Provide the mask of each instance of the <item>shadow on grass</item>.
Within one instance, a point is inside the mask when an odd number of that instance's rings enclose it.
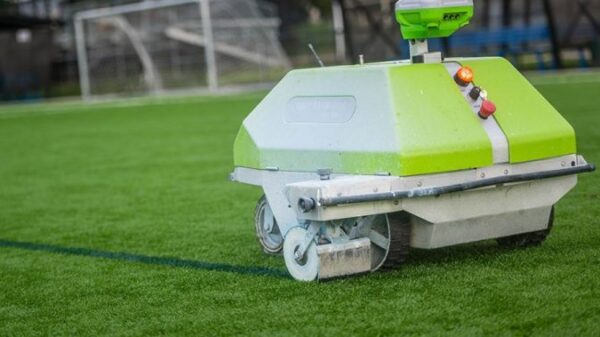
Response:
[[[502,247],[490,240],[476,243],[471,243],[429,250],[423,249],[411,249],[406,265],[443,265],[455,262],[466,262],[478,260],[487,260],[515,254],[521,251],[538,248],[536,246],[521,248],[516,248]]]
[[[201,261],[166,257],[151,256],[121,252],[112,252],[86,248],[74,247],[68,247],[56,245],[4,240],[0,240],[0,247],[9,248],[14,248],[33,251],[37,251],[68,255],[90,257],[124,261],[138,263],[203,270],[224,272],[248,275],[268,276],[282,278],[290,278],[289,274],[283,270],[260,267],[242,266]]]

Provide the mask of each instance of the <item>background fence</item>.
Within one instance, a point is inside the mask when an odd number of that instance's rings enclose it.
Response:
[[[142,94],[168,92],[175,90],[223,90],[229,88],[260,87],[276,82],[290,67],[305,67],[318,65],[306,44],[312,43],[326,65],[357,62],[361,53],[368,63],[408,57],[408,47],[402,39],[393,14],[395,0],[149,0],[0,0],[0,99],[25,99],[71,95]],[[442,50],[448,56],[474,56],[497,55],[506,57],[520,69],[556,69],[566,67],[600,67],[600,0],[474,0],[476,13],[472,23],[451,38],[431,42],[431,47]],[[203,13],[203,3],[209,4]]]
[[[267,84],[277,80],[292,66],[278,39],[279,20],[272,6],[251,0],[178,0],[170,1],[147,2],[79,12],[75,17],[76,36],[82,93],[86,98],[92,95],[119,94],[158,93],[175,90],[206,88],[213,92],[225,87]]]

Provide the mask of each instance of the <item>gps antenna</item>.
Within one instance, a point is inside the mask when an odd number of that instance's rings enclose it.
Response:
[[[316,59],[320,67],[325,67],[324,63],[318,55],[313,46],[310,42],[308,45],[308,46],[311,51]]]

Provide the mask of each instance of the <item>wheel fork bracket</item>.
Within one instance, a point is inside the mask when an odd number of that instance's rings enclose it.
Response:
[[[308,226],[305,237],[302,243],[294,253],[294,257],[298,262],[302,261],[309,246],[314,243],[316,244],[315,239],[320,230],[320,226],[318,224],[312,223]]]

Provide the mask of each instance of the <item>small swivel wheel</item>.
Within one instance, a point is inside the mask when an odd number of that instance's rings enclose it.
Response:
[[[313,281],[318,278],[320,267],[320,263],[317,251],[317,246],[315,241],[306,242],[307,238],[307,230],[301,227],[294,227],[289,230],[286,235],[283,247],[283,254],[286,266],[291,276],[295,279],[301,281]],[[301,246],[307,247],[302,255],[301,251]]]
[[[499,246],[507,248],[522,248],[541,245],[542,243],[550,233],[552,229],[553,225],[554,217],[554,207],[552,207],[549,218],[547,228],[543,230],[533,232],[514,235],[497,239]]]
[[[265,253],[270,254],[278,254],[281,252],[283,245],[283,237],[266,197],[263,195],[258,202],[255,211],[255,226],[257,238]]]

